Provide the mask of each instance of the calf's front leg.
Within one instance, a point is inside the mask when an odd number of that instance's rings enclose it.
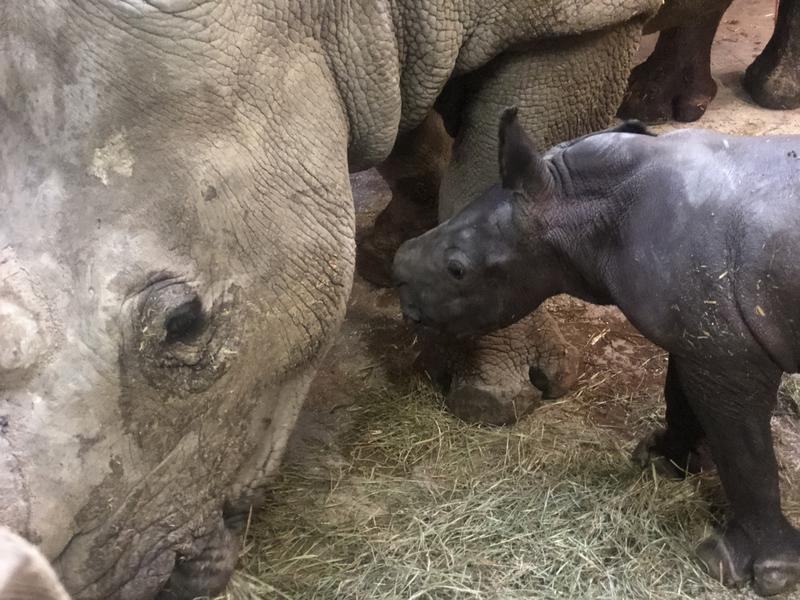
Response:
[[[754,590],[761,595],[773,595],[793,588],[800,578],[800,533],[788,522],[781,509],[777,467],[770,428],[770,419],[775,403],[781,372],[773,365],[764,361],[726,361],[701,364],[684,361],[677,361],[675,374],[686,393],[690,406],[705,432],[723,486],[733,512],[723,530],[703,542],[698,549],[698,554],[713,576],[730,585],[740,584],[752,579]]]

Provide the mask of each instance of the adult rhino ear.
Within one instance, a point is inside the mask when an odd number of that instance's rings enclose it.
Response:
[[[501,180],[503,188],[523,192],[532,199],[538,199],[551,192],[553,185],[552,177],[544,161],[537,151],[532,141],[520,124],[517,117],[517,108],[513,107],[505,110],[501,118],[499,132],[499,164]]]

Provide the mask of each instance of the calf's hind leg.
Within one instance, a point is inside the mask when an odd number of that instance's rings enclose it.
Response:
[[[644,468],[652,463],[660,474],[670,477],[682,477],[686,472],[695,473],[711,466],[704,457],[702,443],[705,436],[701,425],[689,404],[678,376],[676,365],[679,359],[670,354],[664,389],[664,395],[666,403],[666,428],[656,430],[645,437],[634,450],[632,458]]]
[[[752,579],[755,591],[761,595],[771,595],[790,590],[800,579],[800,532],[791,526],[781,510],[777,467],[770,428],[770,420],[780,380],[780,371],[767,362],[727,362],[709,367],[677,362],[675,366],[678,378],[707,437],[725,493],[731,505],[732,513],[724,529],[702,543],[698,549],[699,556],[713,576],[727,584],[740,584]]]

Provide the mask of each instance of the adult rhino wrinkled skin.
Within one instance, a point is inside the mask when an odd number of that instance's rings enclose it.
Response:
[[[470,103],[460,111],[463,135],[496,135],[480,112],[493,102],[516,102],[562,138],[593,128],[613,112],[626,74],[643,20],[658,8],[659,0],[440,2],[265,0],[40,0],[0,3],[0,499],[0,522],[39,546],[75,599],[211,596],[223,587],[235,565],[242,519],[276,469],[311,378],[343,319],[354,263],[354,217],[348,172],[384,161],[398,138],[422,125],[449,81],[470,74]]]

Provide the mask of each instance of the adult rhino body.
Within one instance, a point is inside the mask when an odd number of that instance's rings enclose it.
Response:
[[[537,307],[545,298],[563,291],[597,304],[616,304],[641,333],[670,353],[665,386],[667,428],[644,439],[634,455],[645,464],[654,457],[690,470],[701,466],[700,443],[707,441],[733,510],[724,530],[701,545],[699,554],[715,577],[733,585],[752,580],[758,593],[768,595],[790,590],[800,580],[800,534],[782,514],[770,423],[782,372],[800,372],[800,269],[796,257],[800,249],[800,136],[738,137],[702,130],[683,130],[659,137],[623,132],[599,133],[556,148],[541,158],[511,111],[506,113],[500,129],[500,167],[502,182],[449,221],[400,247],[394,265],[405,313],[415,321],[457,334],[483,333],[506,325]]]
[[[569,119],[551,119],[564,138],[590,128],[613,112],[617,99],[588,84],[609,76],[620,92],[643,17],[657,9],[659,0],[586,2],[506,0],[502,2],[177,0],[39,0],[0,3],[0,484],[0,521],[40,546],[75,598],[188,598],[216,593],[226,583],[237,557],[238,524],[276,468],[312,375],[343,318],[354,262],[354,219],[348,172],[384,161],[398,137],[424,123],[444,86],[457,75],[483,72],[471,82],[472,111],[464,111],[464,132],[483,131],[479,107],[509,88],[535,108],[542,98],[529,83],[559,72],[565,93],[547,95],[554,116],[569,106]],[[528,42],[552,39],[539,51]]]

